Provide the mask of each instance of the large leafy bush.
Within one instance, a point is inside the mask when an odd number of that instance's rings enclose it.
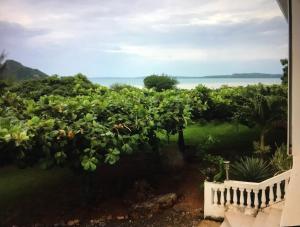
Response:
[[[195,121],[205,118],[210,110],[214,114],[209,117],[220,117],[220,120],[231,119],[234,114],[240,111],[237,107],[244,102],[241,101],[256,94],[275,94],[285,97],[284,87],[276,86],[264,87],[260,90],[256,86],[244,88],[233,88],[225,87],[215,91],[201,86],[194,90],[182,90],[176,89],[157,92],[153,90],[133,88],[129,86],[116,87],[112,89],[92,84],[82,74],[74,77],[63,78],[53,77],[40,80],[28,81],[5,89],[0,97],[0,154],[2,162],[16,161],[25,165],[38,163],[46,168],[55,165],[66,166],[78,169],[93,171],[100,165],[109,164],[113,165],[123,156],[142,151],[146,152],[151,151],[158,152],[160,141],[158,134],[164,133],[168,135],[178,134],[178,144],[181,151],[185,149],[183,130],[191,119]],[[222,116],[220,110],[226,106],[226,114]],[[278,108],[278,111],[284,112],[284,108]]]

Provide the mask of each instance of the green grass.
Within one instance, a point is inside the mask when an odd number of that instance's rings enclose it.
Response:
[[[189,125],[184,131],[184,135],[186,144],[191,146],[199,148],[210,138],[214,141],[208,145],[207,148],[209,152],[228,155],[232,154],[233,155],[237,153],[241,154],[249,153],[253,148],[252,144],[254,140],[258,139],[259,132],[259,128],[249,128],[243,125],[237,125],[230,123],[220,123],[214,122],[210,123],[197,124]],[[177,135],[173,135],[170,139],[173,143],[177,141]]]
[[[71,172],[67,169],[55,168],[51,170],[43,170],[37,167],[31,168],[20,169],[16,167],[12,166],[8,166],[0,169],[0,206],[13,205],[12,203],[21,199],[25,196],[29,196],[36,191],[44,190],[54,185],[59,184],[63,180],[71,176]]]

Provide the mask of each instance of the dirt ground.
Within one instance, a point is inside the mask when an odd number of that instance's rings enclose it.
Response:
[[[176,226],[180,227],[199,226],[203,216],[203,188],[201,185],[203,178],[199,170],[199,164],[195,163],[185,164],[185,167],[179,171],[167,172],[153,174],[150,179],[144,179],[136,180],[133,185],[129,185],[125,193],[117,193],[107,194],[103,199],[103,192],[96,187],[96,196],[91,203],[83,205],[80,202],[80,181],[71,179],[63,184],[49,189],[37,192],[35,197],[22,198],[17,206],[2,212],[2,217],[6,217],[0,222],[2,226],[60,226],[118,226],[131,227],[154,226],[167,227]],[[133,211],[132,206],[151,197],[167,194],[168,193],[174,193],[178,196],[176,202],[169,207],[162,209],[141,213]]]

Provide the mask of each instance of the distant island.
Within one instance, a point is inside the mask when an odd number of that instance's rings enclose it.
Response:
[[[203,78],[281,78],[282,76],[282,74],[275,74],[257,73],[234,73],[236,74],[226,75],[219,75],[203,76]]]
[[[227,75],[218,75],[198,76],[172,76],[171,74],[171,77],[178,79],[192,79],[211,78],[223,78],[227,79],[234,78],[281,78],[282,76],[282,74],[276,74],[258,73],[233,73],[235,74]],[[87,78],[94,79],[96,78],[101,79],[122,79],[126,78],[135,79],[143,79],[147,76],[104,76],[101,76],[97,77],[89,77]]]

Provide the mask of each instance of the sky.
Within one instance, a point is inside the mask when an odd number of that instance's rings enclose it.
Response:
[[[14,59],[29,67],[37,68],[48,74],[73,75],[80,72],[90,77],[144,76],[164,73],[176,76],[196,76],[254,72],[271,73],[281,73],[280,59],[288,56],[288,26],[275,0],[100,0],[0,0],[0,51],[5,50],[8,59]]]

